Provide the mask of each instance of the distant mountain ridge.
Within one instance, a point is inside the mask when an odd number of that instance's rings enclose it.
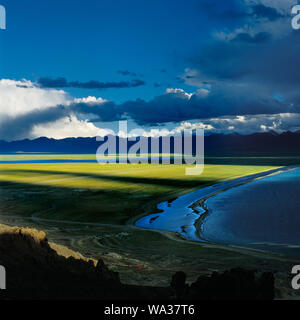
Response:
[[[293,132],[288,131],[280,134],[275,132],[257,133],[246,135],[241,135],[236,133],[230,134],[212,134],[205,137],[205,155],[208,156],[293,156],[300,156],[300,131]],[[0,140],[0,153],[16,153],[20,152],[29,153],[52,153],[75,154],[92,154],[96,153],[97,149],[103,142],[96,141],[96,138],[68,138],[59,140],[42,137],[37,139],[31,140],[27,139],[18,141],[9,142]],[[128,141],[128,147],[132,146],[136,142]],[[171,153],[173,149],[173,139],[171,139]],[[149,143],[149,151],[151,146]]]

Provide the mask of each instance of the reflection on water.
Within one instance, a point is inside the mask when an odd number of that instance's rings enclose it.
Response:
[[[236,187],[220,193],[210,198],[206,201],[205,205],[209,212],[202,224],[201,229],[201,234],[204,238],[213,242],[247,246],[291,255],[300,256],[300,168],[295,169],[277,174]]]
[[[275,169],[260,173],[221,182],[217,184],[202,188],[179,197],[170,203],[166,202],[161,203],[156,207],[162,212],[148,215],[136,221],[135,225],[142,228],[151,229],[166,230],[176,232],[182,235],[185,239],[198,241],[202,241],[195,224],[199,218],[205,211],[199,204],[195,204],[200,200],[211,196],[218,192],[222,192],[224,190],[235,187],[253,180],[254,179],[262,178],[271,174],[281,171],[290,170],[290,168],[284,168],[282,169]]]

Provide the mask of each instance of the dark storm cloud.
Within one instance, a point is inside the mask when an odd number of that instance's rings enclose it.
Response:
[[[98,105],[92,105],[84,103],[76,104],[71,105],[69,111],[86,114],[92,114],[98,117],[92,121],[94,122],[113,121],[123,119],[132,119],[140,125],[155,125],[170,122],[178,122],[186,120],[206,119],[207,118],[218,117],[226,115],[275,114],[282,112],[299,112],[300,108],[294,106],[287,109],[286,105],[280,102],[264,92],[259,86],[255,88],[253,92],[249,92],[247,87],[231,86],[223,85],[213,87],[209,93],[201,91],[191,95],[186,94],[183,90],[172,91],[156,97],[149,101],[138,99],[134,101],[128,101],[122,104],[116,104],[111,102]]]
[[[88,115],[94,115],[101,122],[122,120],[122,116],[117,109],[115,104],[110,102],[100,103],[84,103],[81,102],[77,103],[73,103],[67,106],[61,105],[51,107],[41,110],[35,110],[18,116],[1,118],[0,131],[0,135],[1,139],[12,140],[22,139],[24,137],[28,137],[34,126],[54,122],[58,120],[75,114]]]
[[[258,44],[254,41],[217,41],[209,46],[198,55],[194,56],[191,60],[194,67],[202,74],[203,80],[218,81],[247,81],[250,91],[251,83],[262,83],[265,87],[272,86],[274,90],[285,90],[287,87],[294,88],[300,84],[300,72],[298,72],[300,65],[300,34],[296,32],[292,32],[284,38],[271,41],[263,42]],[[243,40],[247,39],[249,40],[251,36],[242,35]]]
[[[53,107],[42,110],[35,110],[25,114],[14,117],[6,117],[5,119],[1,119],[0,132],[0,137],[7,140],[13,140],[22,139],[23,137],[27,137],[32,130],[35,125],[49,123],[57,121],[61,118],[69,115],[69,111],[66,107],[62,106],[56,106],[58,107]]]
[[[252,66],[246,62],[253,60],[255,55],[257,55],[257,48],[254,46],[247,43],[242,44],[233,42],[218,41],[208,46],[202,50],[201,54],[193,56],[190,61],[193,67],[197,69],[207,79],[202,79],[203,81],[216,79],[220,80],[237,79],[241,78],[243,76],[252,72]]]
[[[140,125],[152,125],[170,122],[178,122],[186,120],[212,118],[227,115],[268,114],[275,114],[287,110],[285,105],[264,93],[264,92],[257,87],[255,92],[249,92],[246,88],[221,86],[212,89],[210,93],[204,96],[198,93],[193,94],[190,98],[181,92],[175,93],[169,93],[156,97],[148,102],[140,99],[133,101],[129,101],[116,107],[119,112],[135,120]],[[298,110],[296,106],[294,106],[293,111]]]
[[[69,107],[69,112],[77,113],[82,114],[86,114],[95,115],[99,121],[104,122],[117,121],[123,119],[123,112],[118,108],[116,104],[112,102],[98,103],[90,103],[81,102],[77,103],[72,103]]]
[[[131,81],[109,82],[102,82],[91,80],[93,81],[83,82],[75,81],[69,82],[64,78],[50,79],[52,78],[40,78],[37,80],[37,84],[42,88],[67,88],[90,89],[97,89],[102,90],[100,89],[119,88],[132,88],[141,86],[145,85],[145,82],[141,80],[137,79],[135,79]]]

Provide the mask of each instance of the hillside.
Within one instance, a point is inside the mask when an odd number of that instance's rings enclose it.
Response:
[[[159,299],[168,300],[176,298],[189,299],[244,299],[274,299],[274,275],[268,271],[257,277],[254,272],[241,269],[234,269],[220,274],[215,272],[211,277],[202,276],[195,282],[189,286],[186,282],[186,275],[182,272],[176,273],[170,281],[170,286],[165,288],[125,285],[120,282],[118,274],[109,270],[101,260],[97,261],[85,258],[65,247],[49,244],[45,232],[27,228],[9,227],[0,225],[0,265],[6,266],[7,290],[0,290],[0,299],[75,299],[126,300],[130,299],[139,300],[152,300]],[[230,281],[230,287],[226,286]]]

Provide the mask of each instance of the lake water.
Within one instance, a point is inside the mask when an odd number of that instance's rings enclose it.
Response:
[[[148,215],[135,222],[136,226],[149,229],[166,230],[176,232],[188,240],[199,241],[206,241],[216,243],[234,245],[258,249],[295,256],[300,256],[300,167],[287,167],[222,182],[211,186],[205,187],[179,197],[171,203],[164,202],[156,206],[161,212]],[[207,199],[202,206],[194,204],[201,199]],[[203,218],[198,229],[196,222]]]
[[[300,168],[295,169],[273,175],[236,187],[220,193],[208,199],[205,203],[209,213],[201,224],[201,235],[206,239],[213,242],[246,246],[266,250],[293,255],[300,256]]]

